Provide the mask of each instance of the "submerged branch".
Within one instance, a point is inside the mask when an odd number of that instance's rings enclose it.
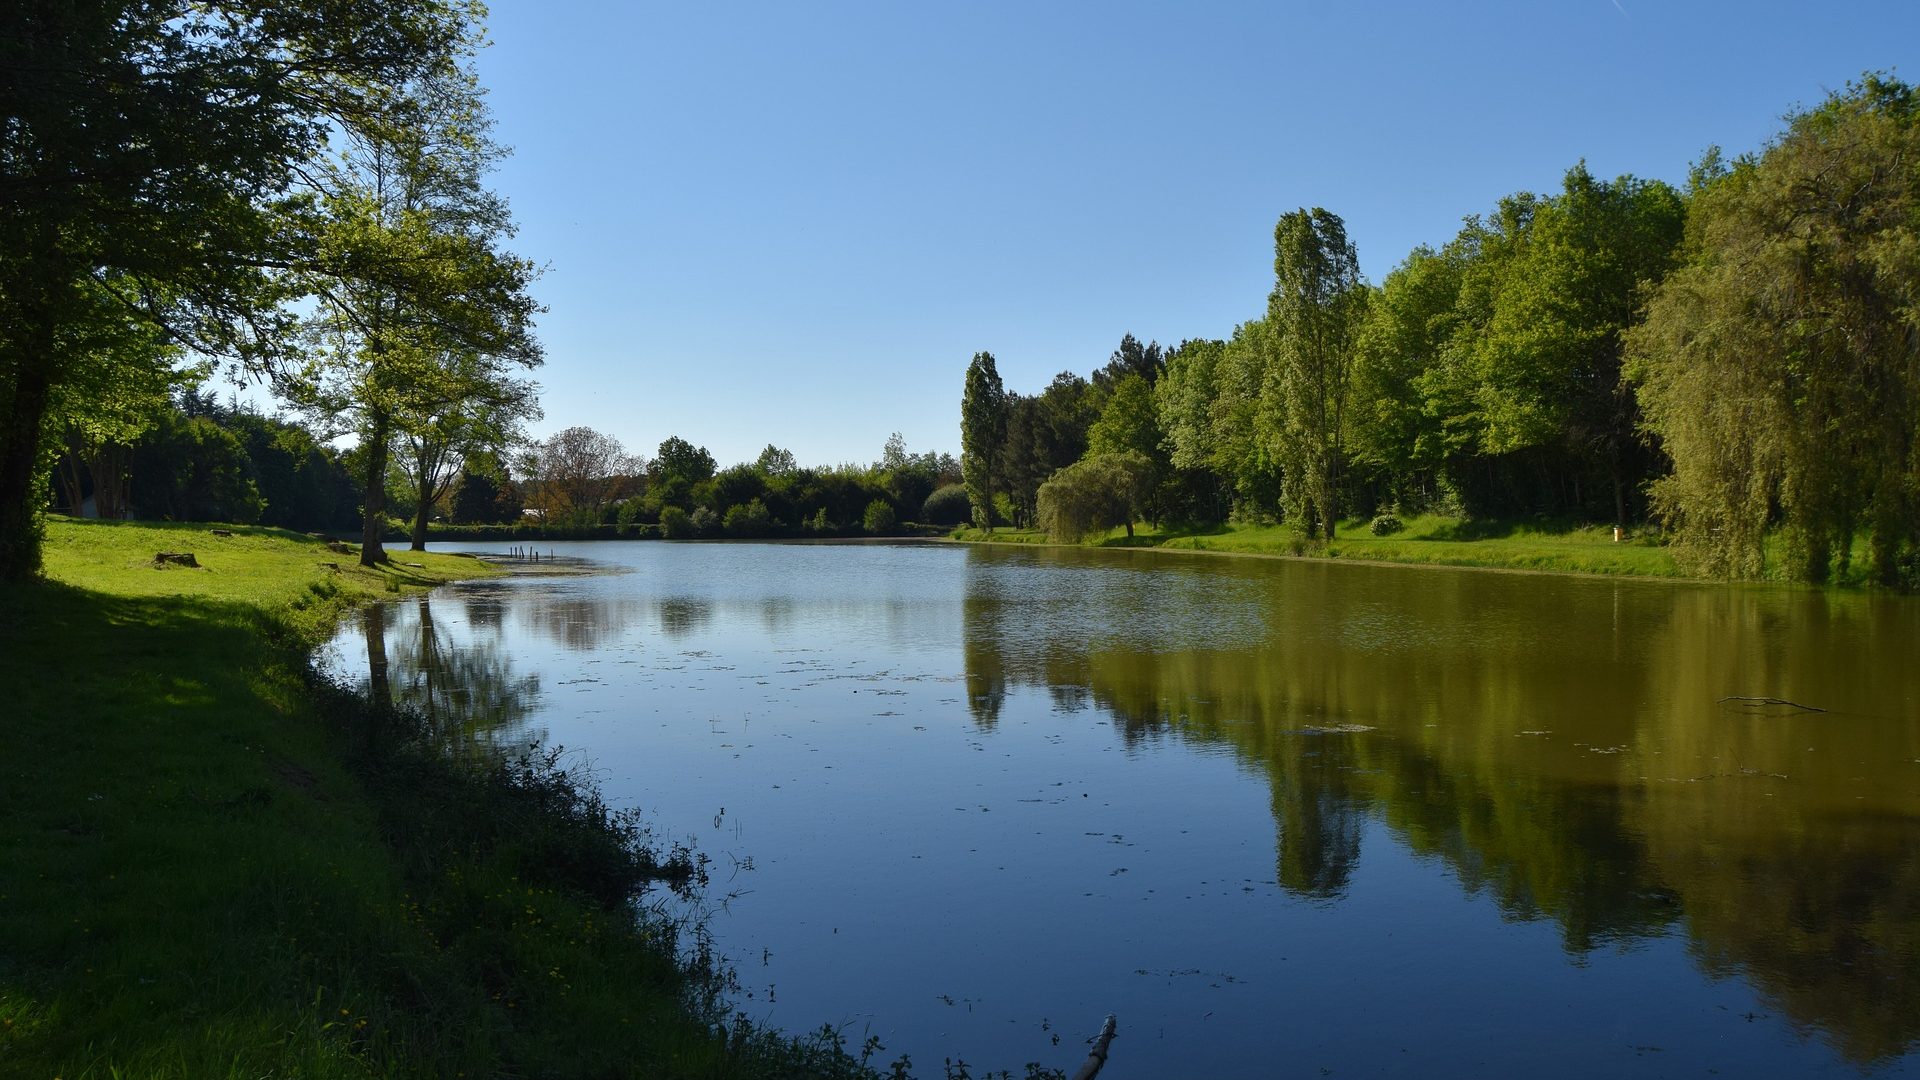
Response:
[[[1734,695],[1718,699],[1717,704],[1735,703],[1748,708],[1757,708],[1775,705],[1782,705],[1809,712],[1822,713],[1828,711],[1823,708],[1806,705],[1781,698],[1758,696]]]
[[[1093,1041],[1087,1060],[1074,1075],[1072,1080],[1094,1080],[1107,1059],[1110,1044],[1117,1034],[1117,1022],[1114,1014],[1108,1014],[1100,1032]]]

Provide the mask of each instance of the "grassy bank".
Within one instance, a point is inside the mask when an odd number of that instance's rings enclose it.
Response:
[[[1163,548],[1277,556],[1300,556],[1410,564],[1426,564],[1576,573],[1660,577],[1683,577],[1665,547],[1650,535],[1637,535],[1615,544],[1609,526],[1560,526],[1511,522],[1469,522],[1431,515],[1408,518],[1404,530],[1384,538],[1370,533],[1368,520],[1346,521],[1336,528],[1336,538],[1316,548],[1307,545],[1287,526],[1224,525],[1202,531],[1161,530],[1138,527],[1132,539],[1120,528],[1088,541],[1094,546]],[[995,529],[991,540],[1006,543],[1047,543],[1044,534],[1026,530]],[[953,534],[958,539],[977,541],[989,539],[981,530],[967,529]]]
[[[670,931],[633,918],[636,895],[688,882],[698,863],[651,847],[638,829],[542,759],[475,765],[412,737],[406,720],[313,679],[304,656],[352,606],[487,570],[466,557],[396,552],[393,566],[365,570],[309,539],[275,530],[117,524],[55,520],[48,531],[46,582],[0,588],[0,671],[8,749],[0,769],[0,1075],[80,1077],[655,1076],[859,1075],[858,1063],[833,1048],[720,1025],[701,1011],[703,969],[675,962]],[[153,567],[160,550],[193,551],[202,569]]]

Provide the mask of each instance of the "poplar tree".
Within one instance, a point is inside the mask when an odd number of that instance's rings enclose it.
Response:
[[[1275,286],[1269,300],[1268,320],[1274,336],[1275,354],[1262,391],[1262,414],[1270,445],[1283,473],[1283,504],[1300,532],[1332,539],[1338,516],[1338,487],[1345,462],[1345,415],[1352,372],[1354,331],[1366,297],[1353,244],[1347,238],[1341,217],[1316,207],[1284,214],[1275,228]]]
[[[967,371],[961,407],[962,472],[976,523],[990,533],[993,525],[993,499],[999,479],[999,461],[1008,423],[1008,399],[993,356],[986,352],[975,353]]]

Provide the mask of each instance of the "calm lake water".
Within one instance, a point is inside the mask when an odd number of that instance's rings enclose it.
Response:
[[[1154,553],[916,545],[653,544],[551,544],[611,571],[582,577],[517,577],[453,586],[346,628],[334,645],[342,668],[369,677],[368,625],[382,627],[387,686],[504,740],[538,738],[583,752],[612,803],[644,809],[662,837],[690,839],[713,859],[714,937],[740,972],[739,1010],[794,1031],[839,1025],[855,1045],[870,1033],[935,1077],[947,1056],[997,1070],[1036,1060],[1072,1071],[1103,1016],[1117,1013],[1120,1033],[1104,1076],[1920,1076],[1920,601],[1900,598]],[[1826,711],[1722,700],[1734,695],[1786,699]]]

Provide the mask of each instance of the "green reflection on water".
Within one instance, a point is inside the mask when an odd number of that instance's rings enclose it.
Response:
[[[1920,1036],[1920,679],[1920,605],[1900,598],[1331,565],[980,549],[969,554],[964,647],[967,699],[976,724],[993,727],[1010,687],[1044,688],[1060,709],[1101,708],[1130,742],[1171,736],[1226,748],[1271,779],[1279,883],[1298,897],[1332,901],[1348,886],[1367,814],[1379,815],[1413,851],[1444,860],[1467,891],[1491,895],[1512,919],[1554,919],[1572,956],[1679,929],[1707,972],[1745,975],[1793,1021],[1821,1029],[1847,1057],[1865,1064],[1899,1055]],[[1825,709],[1753,708],[1723,699],[1736,695],[1780,698]]]
[[[484,754],[510,742],[527,742],[527,721],[539,702],[541,682],[537,675],[516,673],[505,644],[496,602],[481,594],[465,596],[464,615],[473,632],[456,644],[436,617],[431,598],[369,606],[362,614],[361,627],[368,658],[368,691],[374,699],[407,709],[426,724],[424,734],[442,741],[452,753]]]

